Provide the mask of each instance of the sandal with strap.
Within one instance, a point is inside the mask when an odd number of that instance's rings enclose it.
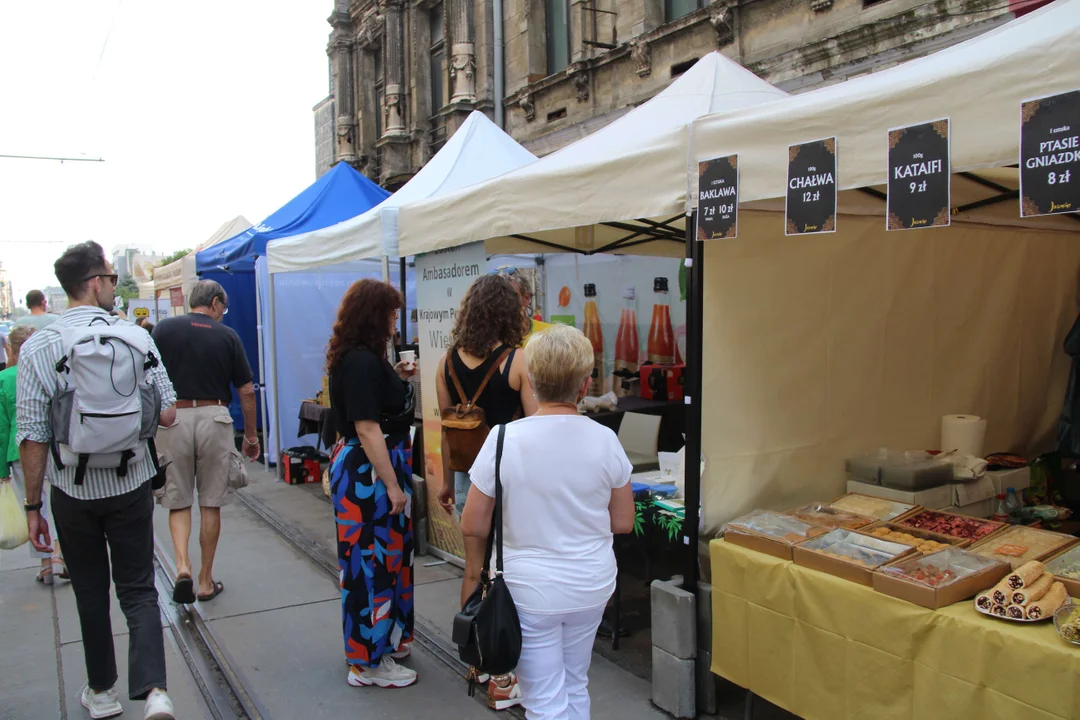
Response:
[[[42,568],[36,577],[36,582],[46,585],[53,585],[54,579],[54,575],[50,566],[46,568]]]
[[[66,580],[70,580],[70,575],[65,561],[60,556],[53,556],[51,559],[51,566],[59,565],[61,569],[58,573],[54,571],[54,576]]]

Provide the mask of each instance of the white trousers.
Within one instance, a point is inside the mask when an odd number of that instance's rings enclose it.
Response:
[[[588,693],[588,675],[595,636],[603,615],[605,604],[594,608],[566,614],[540,615],[519,611],[523,643],[517,671],[527,718],[531,720],[590,720],[590,699]]]
[[[19,502],[25,505],[26,495],[26,486],[20,462],[10,464],[12,487]],[[50,522],[50,529],[55,538],[55,530],[52,526],[48,515],[49,509],[49,487],[47,482],[43,482],[41,497],[43,505],[40,511],[40,516]],[[46,559],[52,556],[49,552],[43,553],[36,550],[31,543],[27,543],[31,557],[38,559]]]

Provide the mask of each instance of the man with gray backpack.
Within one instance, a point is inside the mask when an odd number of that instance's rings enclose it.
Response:
[[[109,608],[110,574],[129,629],[129,698],[145,701],[145,720],[174,720],[173,705],[166,692],[165,653],[153,567],[153,481],[161,475],[153,440],[158,425],[174,422],[176,396],[153,340],[145,330],[111,316],[118,279],[99,244],[89,241],[70,247],[54,264],[56,276],[68,296],[69,308],[59,319],[31,337],[22,347],[17,392],[17,438],[25,478],[27,521],[34,548],[48,552],[52,541],[47,521],[40,516],[42,484],[47,464],[52,485],[50,497],[57,536],[64,548],[80,619],[88,679],[79,699],[93,719],[111,717],[123,713],[115,686],[118,677]]]

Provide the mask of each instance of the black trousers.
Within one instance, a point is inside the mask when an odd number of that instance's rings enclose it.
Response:
[[[74,499],[53,486],[51,496],[55,530],[65,557],[79,612],[89,687],[98,692],[112,688],[118,677],[110,615],[110,556],[112,581],[129,629],[129,695],[132,700],[143,700],[153,688],[166,689],[166,671],[163,634],[154,577],[153,511],[154,507],[151,485],[147,482],[137,489],[119,496],[97,500]]]

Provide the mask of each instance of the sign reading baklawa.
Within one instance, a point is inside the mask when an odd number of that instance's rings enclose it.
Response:
[[[945,119],[891,130],[888,134],[889,151],[887,215],[887,230],[901,230],[948,226],[951,220],[950,203],[950,143],[949,120]]]
[[[786,205],[786,236],[835,232],[836,226],[837,193],[836,172],[836,137],[789,146],[789,160]]]
[[[1022,102],[1021,121],[1021,164],[1020,181],[1022,217],[1080,212],[1080,89],[1071,92]]]
[[[700,162],[699,169],[697,228],[697,236],[699,240],[733,238],[737,236],[738,183],[738,154]]]

